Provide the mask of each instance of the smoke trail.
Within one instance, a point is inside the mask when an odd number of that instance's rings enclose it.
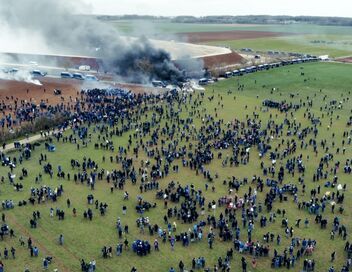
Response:
[[[5,72],[2,70],[0,70],[0,80],[10,80],[21,81],[32,84],[40,86],[42,86],[42,84],[38,79],[34,79],[30,73],[31,72],[27,71],[20,70],[16,72]]]
[[[19,71],[15,73],[7,73],[0,71],[0,79],[3,80],[10,80],[21,81],[32,84],[40,86],[42,86],[42,84],[38,79],[34,79],[30,74],[28,71]]]
[[[34,84],[40,86],[42,85],[40,81],[37,79],[33,78],[29,70],[10,70],[13,68],[1,68],[0,66],[0,80],[9,80],[22,81],[27,83]],[[11,62],[11,58],[5,55],[0,53],[0,63],[9,63]]]

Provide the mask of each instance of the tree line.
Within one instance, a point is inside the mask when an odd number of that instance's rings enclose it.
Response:
[[[282,15],[278,16],[262,15],[249,15],[247,16],[206,16],[202,17],[186,16],[179,16],[172,19],[173,22],[182,23],[205,23],[228,24],[234,23],[241,24],[284,24],[305,23],[321,25],[344,26],[352,26],[352,18],[342,17],[334,17],[312,16],[288,16]]]
[[[352,18],[342,17],[335,17],[313,16],[291,16],[281,15],[277,16],[263,15],[232,16],[228,15],[222,16],[205,16],[201,17],[189,16],[184,16],[168,17],[162,16],[140,15],[97,15],[96,17],[101,20],[107,21],[114,20],[168,20],[175,23],[197,23],[220,24],[290,24],[301,23],[322,25],[341,26],[352,26]]]

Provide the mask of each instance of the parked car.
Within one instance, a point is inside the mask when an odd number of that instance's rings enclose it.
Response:
[[[158,87],[165,88],[167,86],[164,82],[155,80],[154,81],[153,79],[152,84],[154,87]]]
[[[232,75],[232,72],[226,72],[224,76],[225,78],[229,78],[232,77],[233,73]]]
[[[80,73],[74,73],[73,76],[74,79],[83,80],[85,79],[84,75]]]
[[[90,75],[86,75],[85,78],[86,80],[93,81],[99,81],[99,80],[96,76],[89,74]]]
[[[17,73],[19,70],[16,68],[4,68],[3,71],[4,73],[13,74]]]
[[[208,83],[208,79],[206,78],[201,78],[200,80],[199,78],[198,84],[201,85],[207,85]]]
[[[47,72],[43,72],[39,70],[34,70],[30,72],[32,76],[43,77],[47,75]]]
[[[61,72],[61,78],[73,78],[73,75],[71,73],[67,72]]]

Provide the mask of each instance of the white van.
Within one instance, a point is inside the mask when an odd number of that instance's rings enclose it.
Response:
[[[85,79],[91,81],[99,81],[99,80],[96,76],[89,74],[85,76]]]
[[[73,78],[73,75],[71,73],[67,72],[61,72],[61,78]]]
[[[85,79],[84,75],[80,73],[74,73],[73,76],[74,79],[83,80]]]

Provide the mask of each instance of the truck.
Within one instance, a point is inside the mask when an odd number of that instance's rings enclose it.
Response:
[[[79,70],[82,71],[90,71],[91,67],[88,65],[81,65],[80,67],[79,65]]]

